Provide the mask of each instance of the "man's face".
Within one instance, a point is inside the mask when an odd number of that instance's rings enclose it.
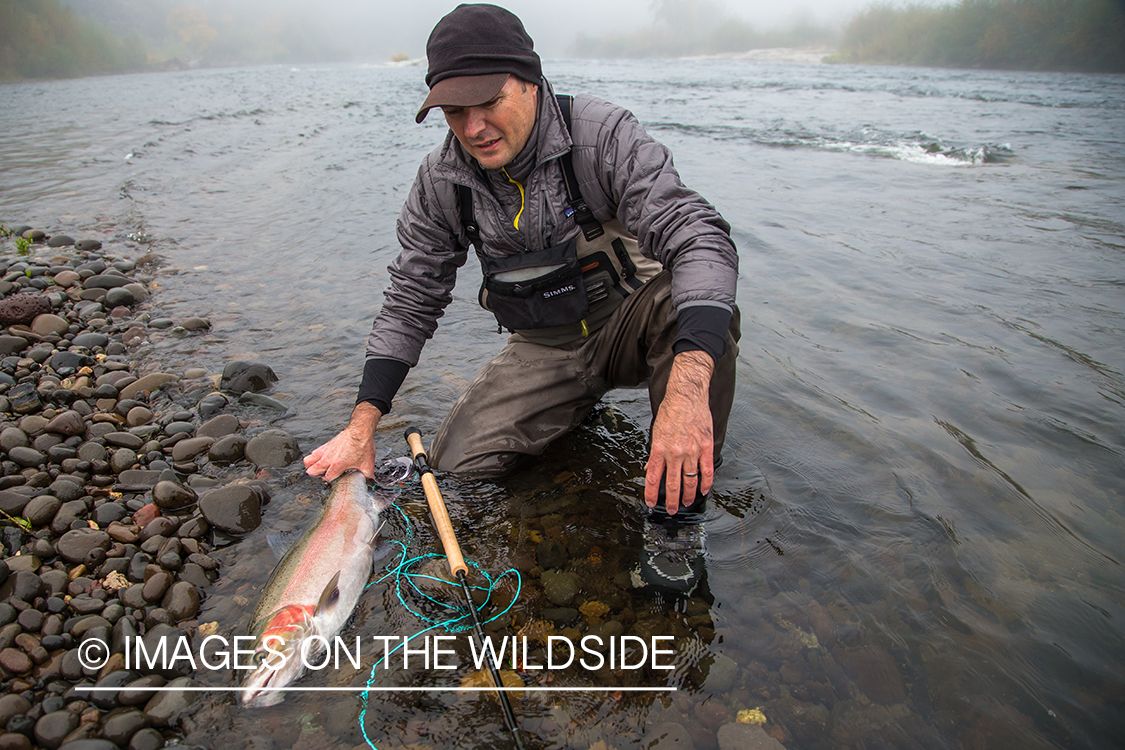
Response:
[[[469,107],[442,106],[446,121],[463,147],[486,169],[498,169],[507,165],[517,156],[527,142],[534,124],[537,110],[537,86],[510,75],[500,93],[490,101],[480,105]]]

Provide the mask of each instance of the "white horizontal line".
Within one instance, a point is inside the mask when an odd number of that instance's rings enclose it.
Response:
[[[304,687],[262,688],[189,686],[181,687],[114,687],[76,686],[75,690],[89,692],[120,692],[125,690],[147,692],[203,692],[207,691],[224,692],[244,692],[249,691],[272,692],[494,692],[499,691],[508,692],[674,692],[679,689],[675,687],[507,687],[500,688],[490,687]]]

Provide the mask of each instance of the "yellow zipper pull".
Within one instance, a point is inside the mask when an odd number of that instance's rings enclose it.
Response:
[[[507,173],[506,168],[502,168],[502,172],[509,182],[517,187],[519,191],[521,199],[521,206],[513,222],[514,229],[519,229],[519,220],[523,210],[524,210],[526,197],[524,188],[522,184],[515,180]]]
[[[582,337],[589,337],[589,331],[586,319],[582,319],[581,323]]]

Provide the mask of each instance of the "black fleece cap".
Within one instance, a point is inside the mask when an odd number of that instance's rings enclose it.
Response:
[[[476,106],[493,98],[502,88],[509,73],[527,82],[538,84],[542,76],[541,60],[533,48],[533,42],[519,18],[507,10],[491,4],[462,4],[440,20],[431,33],[427,45],[428,71],[425,80],[431,91],[416,117],[416,122],[422,122],[431,108],[437,106]]]

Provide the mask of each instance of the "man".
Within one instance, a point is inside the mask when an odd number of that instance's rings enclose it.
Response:
[[[427,44],[429,94],[416,118],[420,123],[432,108],[440,107],[451,130],[444,143],[425,159],[397,223],[402,252],[389,268],[392,282],[368,340],[366,367],[349,426],[304,459],[308,473],[330,481],[352,467],[373,475],[376,427],[449,301],[457,272],[473,245],[486,275],[480,299],[512,333],[506,346],[459,398],[435,438],[429,454],[435,468],[476,477],[509,473],[521,457],[539,455],[549,443],[577,425],[608,389],[648,384],[654,417],[646,473],[645,503],[655,509],[662,494],[669,515],[710,491],[733,397],[738,316],[734,301],[738,259],[726,223],[709,203],[682,185],[666,148],[652,140],[628,111],[589,96],[559,101],[544,78],[532,41],[515,15],[493,5],[460,5],[437,24]]]

